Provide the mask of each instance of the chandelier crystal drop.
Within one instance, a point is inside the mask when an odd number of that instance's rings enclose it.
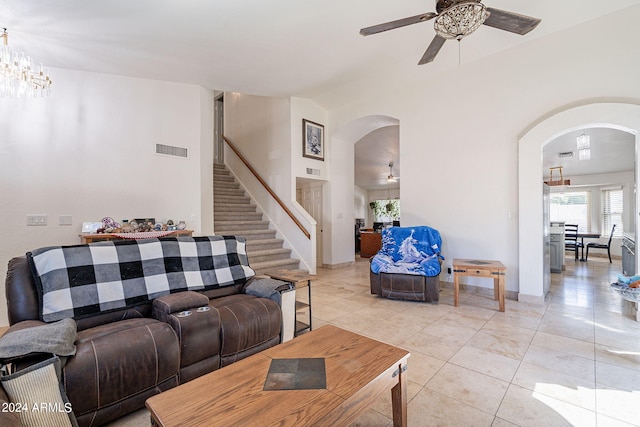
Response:
[[[472,33],[480,27],[489,15],[489,13],[483,4],[474,2],[460,3],[450,7],[439,14],[435,20],[434,27],[437,34],[446,39],[455,39],[459,40]]]
[[[40,63],[36,70],[32,59],[22,53],[18,53],[11,50],[8,45],[8,34],[5,28],[2,34],[3,43],[0,52],[0,95],[4,97],[19,97],[24,95],[31,97],[38,95],[42,96],[50,94],[52,82],[49,74],[49,70]]]
[[[578,150],[582,149],[586,149],[590,148],[590,136],[585,134],[586,133],[582,133],[581,135],[576,138],[577,144],[577,148]]]
[[[590,147],[590,136],[583,133],[576,138],[579,160],[588,160],[591,158]]]

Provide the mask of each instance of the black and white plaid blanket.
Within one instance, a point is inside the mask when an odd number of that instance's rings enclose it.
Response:
[[[211,236],[207,237],[184,237],[110,241],[84,245],[45,247],[26,253],[28,258],[39,293],[41,319],[47,323],[65,318],[80,318],[103,312],[135,306],[152,300],[158,296],[188,290],[207,290],[237,284],[243,284],[256,273],[249,267],[244,237],[231,236]]]

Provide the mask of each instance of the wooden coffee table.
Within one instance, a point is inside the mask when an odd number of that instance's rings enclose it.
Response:
[[[386,391],[391,390],[394,426],[407,426],[407,384],[406,371],[409,352],[338,328],[331,325],[327,325],[292,340],[210,373],[150,398],[145,402],[154,423],[159,426],[246,426],[250,425],[307,426],[340,426],[350,424]],[[265,381],[270,372],[272,360],[289,362],[295,359],[324,359],[326,386],[319,388],[300,387],[293,389],[265,390]],[[291,374],[283,374],[282,379],[287,380]],[[305,377],[299,382],[305,385]]]

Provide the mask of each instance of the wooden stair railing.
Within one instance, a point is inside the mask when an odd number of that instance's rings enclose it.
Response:
[[[260,176],[254,168],[250,164],[234,145],[227,137],[223,136],[223,139],[229,147],[238,157],[255,177],[286,213],[308,239],[311,239],[311,235],[281,200],[269,186]]]

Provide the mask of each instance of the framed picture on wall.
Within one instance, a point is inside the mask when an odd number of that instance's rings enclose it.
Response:
[[[304,119],[303,120],[303,156],[309,158],[315,159],[323,161],[324,159],[324,126],[314,122]]]

